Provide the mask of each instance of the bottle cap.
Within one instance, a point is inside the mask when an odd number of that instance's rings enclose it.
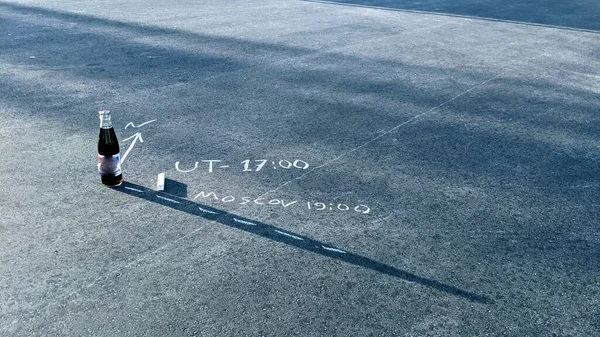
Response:
[[[106,115],[110,114],[110,111],[108,110],[100,110],[99,113],[101,115]]]

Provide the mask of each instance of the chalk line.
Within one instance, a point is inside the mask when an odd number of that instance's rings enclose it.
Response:
[[[65,295],[58,298],[52,302],[48,302],[47,304],[35,309],[36,313],[48,307],[56,305],[61,302],[75,296],[79,296],[82,290],[89,288],[95,285],[99,282],[104,279],[108,279],[111,275],[116,275],[129,268],[148,258],[149,256],[154,255],[167,248],[178,243],[183,240],[187,238],[192,236],[204,228],[206,226],[200,226],[191,232],[165,244],[156,249],[150,251],[135,259],[124,266],[117,268],[114,270],[101,275],[96,278],[86,285],[80,286],[79,289],[73,291]]]
[[[138,132],[133,135],[127,138],[123,139],[123,141],[127,141],[139,135],[140,136],[142,135],[140,134],[142,133]]]
[[[279,233],[279,234],[293,238],[297,240],[304,240],[303,238],[287,233],[277,230],[274,231],[278,233]]]
[[[275,192],[294,181],[303,179],[306,176],[318,169],[328,166],[342,158],[347,156],[363,148],[377,140],[395,131],[403,126],[408,124],[426,115],[432,114],[437,110],[442,107],[472,91],[490,82],[512,70],[512,68],[496,75],[491,78],[480,83],[462,92],[438,105],[422,113],[416,115],[401,123],[356,147],[348,151],[343,153],[321,165],[311,169],[305,173],[286,182],[280,185],[274,189],[266,192],[259,197],[259,199],[271,193]]]
[[[126,189],[131,190],[142,193],[144,191],[135,188],[129,187],[125,186],[127,187],[123,187]]]
[[[247,221],[236,219],[238,218],[233,218],[234,221],[240,223],[253,226],[257,226],[257,224]]]
[[[156,195],[156,197],[164,200],[178,204],[180,204],[180,202],[169,198],[158,195]]]
[[[342,250],[330,247],[322,246],[321,246],[323,249],[334,252],[341,253],[345,254],[346,252]]]
[[[139,139],[140,143],[143,143],[143,140],[141,136],[141,133],[138,132],[132,136],[125,139],[123,140],[125,141],[129,140],[132,138],[134,138],[133,142],[132,142],[127,150],[121,159],[121,164],[123,163],[127,156],[134,146],[137,140]]]
[[[145,125],[156,121],[156,119],[152,120],[151,120],[143,123],[136,126],[133,122],[128,123],[125,127],[126,130],[129,126],[132,126],[134,128],[138,128]]]
[[[198,207],[199,210],[206,213],[215,214],[219,214],[216,212],[204,209],[200,207]]]

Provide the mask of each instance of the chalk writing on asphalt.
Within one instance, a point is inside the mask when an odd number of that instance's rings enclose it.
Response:
[[[211,173],[217,170],[232,169],[238,168],[237,169],[243,172],[255,172],[271,170],[297,170],[301,171],[307,169],[311,166],[306,161],[298,159],[292,160],[281,159],[277,160],[260,159],[256,160],[247,159],[233,164],[230,162],[226,162],[223,160],[202,160],[187,164],[183,164],[179,161],[175,162],[175,168],[178,172],[185,173],[193,172],[197,170],[199,171]]]
[[[129,137],[124,139],[123,141],[128,141],[132,139],[133,139],[128,148],[125,152],[121,159],[121,163],[123,163],[127,157],[130,152],[133,148],[138,140],[141,143],[145,142],[143,141],[141,132],[136,132],[135,134]],[[148,124],[156,121],[156,119],[148,121],[147,121],[140,124],[136,126],[133,122],[128,123],[125,127],[126,130],[129,126],[130,126],[134,128],[138,128]]]
[[[250,205],[260,207],[280,207],[284,209],[301,208],[311,212],[355,212],[361,214],[368,214],[372,211],[369,206],[362,204],[356,204],[308,200],[299,200],[242,196],[224,195],[219,196],[214,192],[201,191],[192,200],[203,200],[212,203],[236,203],[240,205]],[[239,161],[229,162],[224,160],[208,159],[183,164],[179,161],[175,162],[175,169],[181,173],[190,173],[195,171],[209,173],[219,170],[235,170],[243,172],[263,172],[277,170],[292,170],[303,171],[311,167],[309,163],[300,159],[246,159]],[[124,139],[125,142],[133,139],[122,158],[123,162],[137,142],[144,143],[141,132],[137,131],[129,137]],[[136,129],[157,121],[153,119],[136,125],[132,121],[126,125],[125,129],[131,127]],[[170,202],[179,203],[175,200],[160,196],[158,197]],[[204,212],[211,213],[215,212],[199,208]],[[142,192],[133,188],[127,188],[135,191]]]
[[[224,195],[220,195],[212,191],[201,191],[191,200],[202,200],[211,202],[212,204],[225,203],[236,203],[240,205],[251,205],[259,207],[280,207],[285,209],[298,208],[300,207],[309,211],[320,212],[356,212],[362,214],[368,214],[372,211],[369,206],[362,204],[353,204],[333,202],[327,202],[303,201],[291,199],[269,198],[242,196],[235,196],[230,194]]]

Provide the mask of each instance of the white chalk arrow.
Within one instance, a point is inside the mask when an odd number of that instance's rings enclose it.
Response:
[[[124,162],[127,156],[134,146],[137,140],[139,139],[140,143],[143,143],[143,140],[139,131],[132,136],[125,139],[123,140],[126,141],[127,141],[133,138],[133,140],[130,145],[126,152],[124,154],[121,159],[121,164]]]

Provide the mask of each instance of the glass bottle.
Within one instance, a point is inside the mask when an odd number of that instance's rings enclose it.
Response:
[[[119,186],[123,182],[123,178],[121,170],[121,162],[119,144],[113,127],[112,126],[110,110],[103,110],[99,111],[100,123],[100,128],[98,144],[98,168],[101,178],[102,184],[113,186]]]

